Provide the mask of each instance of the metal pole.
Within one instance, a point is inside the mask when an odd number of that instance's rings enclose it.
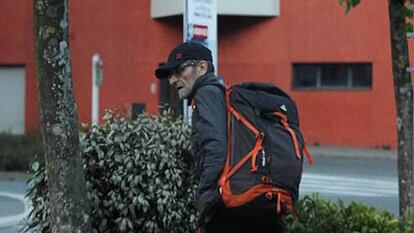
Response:
[[[213,59],[213,63],[215,67],[215,72],[217,75],[217,7],[217,0],[205,1],[187,0],[183,0],[183,41],[186,42],[194,40],[203,44],[208,47],[212,52]],[[184,99],[183,104],[183,111],[184,119],[191,124],[192,108],[188,108],[188,101]],[[196,25],[200,26],[201,25],[207,28],[207,34],[202,36],[206,36],[206,39],[198,39],[195,37],[198,32],[194,29]]]
[[[183,0],[183,42],[187,42],[188,24],[188,0]],[[191,120],[189,110],[190,112],[190,108],[188,106],[188,101],[189,100],[185,99],[183,101],[183,115],[185,122],[188,122],[191,126]]]
[[[99,123],[99,88],[102,82],[102,69],[103,63],[101,59],[99,54],[95,53],[92,57],[92,126],[94,125],[98,125]]]

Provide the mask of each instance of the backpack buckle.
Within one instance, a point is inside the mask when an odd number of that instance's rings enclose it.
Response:
[[[262,183],[267,184],[271,184],[272,182],[272,181],[271,177],[267,176],[262,176],[261,181],[262,179]]]

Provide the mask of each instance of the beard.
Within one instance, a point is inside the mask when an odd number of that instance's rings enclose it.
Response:
[[[181,87],[178,91],[179,98],[182,100],[185,99],[189,97],[193,89],[195,83],[198,77],[197,76],[195,72],[193,72],[192,75],[186,81],[182,88]]]
[[[191,92],[192,88],[191,89],[188,87],[185,87],[181,88],[178,92],[179,98],[182,100],[188,98]]]

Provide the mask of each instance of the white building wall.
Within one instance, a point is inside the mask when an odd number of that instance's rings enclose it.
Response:
[[[218,0],[217,7],[218,15],[237,16],[253,16],[272,17],[280,15],[280,0],[259,0],[255,1],[251,0]],[[183,0],[151,0],[151,18],[159,18],[178,15],[183,15]]]
[[[23,67],[0,66],[0,133],[23,134],[25,133],[25,82],[26,84],[25,75],[25,68]]]

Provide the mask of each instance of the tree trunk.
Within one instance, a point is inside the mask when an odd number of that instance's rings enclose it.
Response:
[[[42,132],[46,159],[49,192],[51,232],[67,233],[80,232],[91,233],[90,214],[90,208],[87,198],[86,183],[83,170],[83,163],[80,155],[79,136],[77,125],[77,110],[72,89],[72,85],[68,31],[68,0],[33,0],[36,65],[36,72],[38,84]]]
[[[398,165],[399,187],[399,210],[400,216],[407,216],[410,210],[412,178],[412,171],[413,165],[412,161],[413,149],[413,92],[410,73],[407,69],[409,66],[409,62],[407,41],[405,29],[405,15],[402,13],[405,8],[405,0],[389,0],[389,10],[391,33],[392,55],[392,60],[394,88],[397,110],[398,149]]]

